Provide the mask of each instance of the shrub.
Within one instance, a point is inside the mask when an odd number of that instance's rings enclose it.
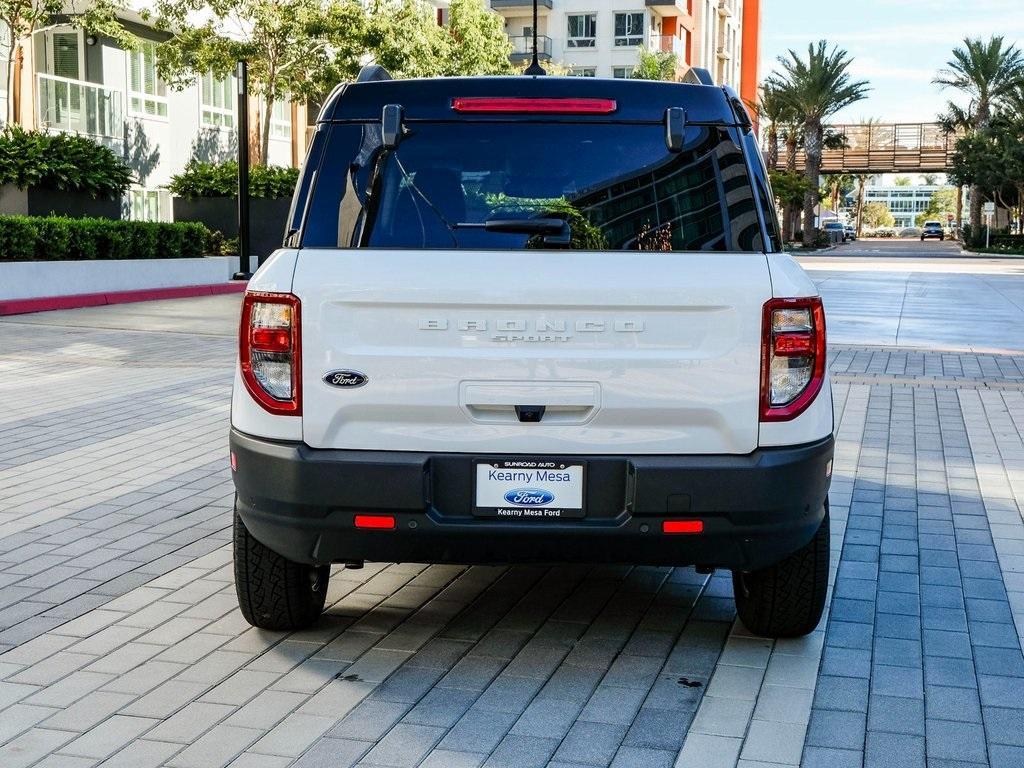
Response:
[[[129,167],[108,148],[97,144],[87,138],[69,134],[51,134],[27,131],[18,126],[10,125],[0,131],[0,185],[11,184],[23,189],[32,186],[60,191],[85,193],[95,198],[119,198],[127,191],[133,179]]]
[[[237,197],[237,186],[238,164],[234,161],[219,163],[206,163],[192,160],[180,174],[173,176],[168,188],[176,196],[188,198],[219,197]],[[297,168],[278,166],[253,166],[250,170],[250,196],[257,198],[279,199],[291,197],[297,182],[299,172]]]
[[[113,260],[136,259],[183,258],[201,257],[209,252],[210,233],[204,225],[194,222],[160,223],[91,218],[0,216],[0,261]]]

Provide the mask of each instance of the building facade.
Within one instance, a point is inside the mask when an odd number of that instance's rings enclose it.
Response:
[[[135,50],[124,50],[113,39],[90,34],[69,24],[46,27],[21,42],[22,61],[15,63],[12,94],[0,87],[0,123],[8,119],[8,101],[12,101],[13,121],[26,129],[81,134],[109,147],[129,165],[136,180],[127,198],[126,215],[135,219],[170,220],[172,216],[167,184],[190,160],[219,161],[237,157],[237,83],[233,75],[221,79],[208,74],[182,90],[170,88],[157,74],[157,45],[167,37],[130,9],[119,12],[121,24],[139,40]],[[273,103],[268,162],[275,165],[297,165],[304,154],[306,111],[285,102]],[[256,99],[249,100],[250,127],[260,126],[267,106]],[[253,136],[249,146],[259,146]]]
[[[885,204],[895,218],[895,228],[914,227],[917,215],[927,210],[932,197],[943,186],[935,185],[895,186],[869,186],[865,186],[865,203],[877,202]]]
[[[637,62],[640,49],[676,53],[680,76],[691,66],[706,68],[718,83],[733,86],[750,105],[756,103],[758,68],[759,0],[597,0],[538,0],[538,54],[542,64],[552,62],[566,68],[570,74],[597,77],[630,77]],[[531,60],[533,47],[532,0],[490,0],[491,8],[504,18],[506,31],[513,45],[512,61],[521,63]]]

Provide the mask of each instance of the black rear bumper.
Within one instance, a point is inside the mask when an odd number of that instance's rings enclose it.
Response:
[[[587,462],[586,518],[575,520],[502,520],[475,518],[471,513],[474,455],[313,449],[301,443],[259,439],[231,429],[230,444],[237,468],[233,473],[241,518],[254,537],[293,561],[311,563],[360,561],[453,563],[574,562],[711,566],[749,570],[773,564],[809,541],[821,523],[830,480],[833,438],[795,447],[759,449],[748,455],[563,456]],[[355,529],[355,513],[390,514],[397,520],[394,530]],[[663,520],[698,519],[705,525],[701,534],[663,534]]]

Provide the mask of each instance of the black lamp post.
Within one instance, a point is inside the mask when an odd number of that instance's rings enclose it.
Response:
[[[238,107],[238,234],[239,272],[235,274],[235,279],[249,279],[252,273],[250,255],[250,215],[249,178],[249,131],[247,61],[241,60],[237,65]]]

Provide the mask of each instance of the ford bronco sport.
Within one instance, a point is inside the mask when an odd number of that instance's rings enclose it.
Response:
[[[337,89],[322,108],[296,191],[285,244],[254,274],[243,300],[229,444],[237,497],[233,549],[241,612],[255,626],[289,630],[310,625],[322,611],[332,562],[358,567],[366,560],[441,563],[613,563],[731,569],[738,614],[751,632],[788,637],[812,631],[823,612],[829,561],[828,493],[833,451],[833,410],[826,361],[824,312],[814,284],[782,247],[769,185],[748,115],[733,91],[705,82],[677,83],[524,76],[391,81],[377,72]]]

